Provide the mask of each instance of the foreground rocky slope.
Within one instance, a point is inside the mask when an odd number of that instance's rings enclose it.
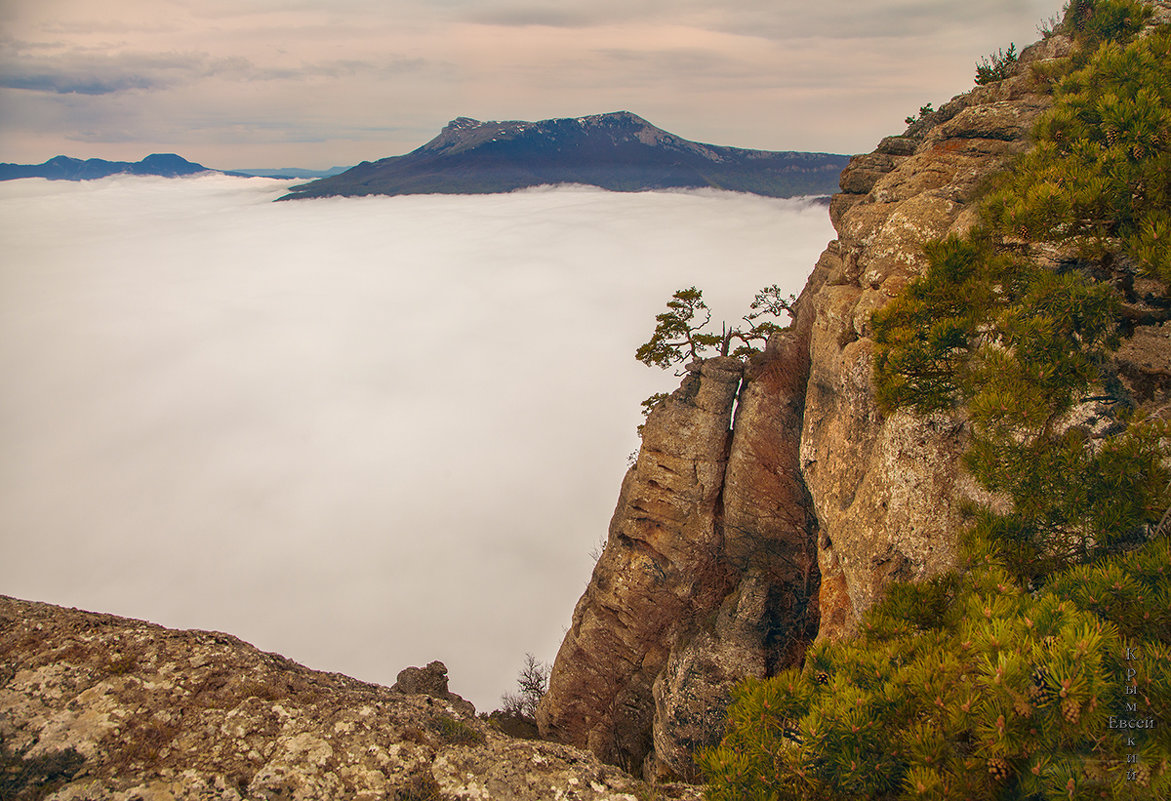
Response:
[[[474,717],[471,705],[448,692],[442,664],[404,670],[395,688],[379,687],[336,674],[314,671],[222,633],[171,630],[139,621],[0,597],[0,798],[64,801],[126,801],[278,799],[394,799],[420,801],[467,799],[586,799],[634,801],[646,793],[643,785],[586,753],[566,746],[511,739]],[[666,797],[699,798],[690,788],[671,788]]]
[[[589,748],[604,759],[650,776],[694,777],[694,750],[718,742],[732,686],[744,676],[765,676],[799,662],[811,638],[847,639],[891,580],[925,579],[955,566],[960,502],[982,493],[958,462],[967,438],[966,419],[958,415],[881,414],[874,395],[871,317],[926,268],[921,242],[968,230],[976,220],[974,200],[982,184],[1028,148],[1031,126],[1052,101],[1035,67],[1068,54],[1072,42],[1057,34],[1025,50],[1011,77],[965,93],[849,163],[829,210],[839,238],[826,247],[796,305],[794,323],[746,366],[726,357],[693,364],[681,387],[649,416],[638,460],[623,484],[606,546],[562,644],[539,716],[543,734]],[[1113,365],[1123,385],[1146,412],[1166,416],[1171,406],[1171,337],[1165,309],[1137,281],[1127,314],[1134,324]],[[1159,3],[1154,23],[1167,22],[1167,3]]]

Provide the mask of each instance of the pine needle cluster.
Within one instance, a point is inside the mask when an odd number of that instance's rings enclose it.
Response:
[[[1054,107],[1037,123],[1035,148],[1022,159],[1008,184],[990,198],[987,211],[990,222],[999,231],[1026,241],[1046,241],[1076,246],[1086,258],[1101,259],[1118,250],[1135,262],[1142,273],[1171,283],[1171,31],[1164,26],[1150,35],[1126,43],[1108,40],[1054,86]],[[1098,2],[1084,24],[1124,14],[1118,9],[1138,4]],[[1134,10],[1120,17],[1125,21],[1144,18]],[[1105,28],[1130,30],[1123,22],[1111,22]]]
[[[986,58],[982,58],[976,69],[975,84],[984,85],[1004,80],[1012,74],[1014,67],[1018,60],[1018,56],[1015,49],[1015,43],[1011,43],[1008,51],[1000,50]]]
[[[1167,572],[1171,553],[1164,537],[1135,550],[1070,572],[1038,593],[1026,593],[974,537],[970,570],[925,583],[892,585],[885,601],[867,613],[860,638],[853,643],[817,645],[808,655],[804,670],[790,669],[770,679],[742,683],[729,712],[728,733],[720,747],[704,752],[699,761],[708,776],[710,801],[826,799],[1156,799],[1171,796],[1170,742],[1166,725],[1120,732],[1110,727],[1111,718],[1166,721],[1171,708],[1171,614]],[[1142,659],[1127,661],[1128,647]]]
[[[1005,501],[997,508],[970,508],[965,562],[958,571],[926,582],[890,585],[885,600],[868,612],[857,640],[817,646],[808,652],[805,667],[741,685],[730,708],[725,740],[699,757],[712,801],[739,799],[1154,799],[1171,797],[1171,539],[1161,520],[1171,502],[1171,427],[1137,418],[1105,368],[1119,341],[1119,290],[1102,278],[1128,262],[1165,283],[1171,280],[1165,243],[1171,234],[1169,149],[1171,37],[1166,30],[1135,38],[1148,10],[1132,0],[1076,0],[1068,5],[1063,25],[1082,45],[1057,87],[1054,110],[1036,128],[1037,147],[986,201],[978,230],[925,245],[930,269],[874,318],[877,398],[884,410],[963,413],[971,434],[964,465],[981,484]],[[1079,257],[1054,270],[1027,258],[1036,241],[1075,247]],[[1122,719],[1155,720],[1155,728],[1117,730],[1110,723]]]

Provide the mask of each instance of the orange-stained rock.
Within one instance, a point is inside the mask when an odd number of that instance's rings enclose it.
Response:
[[[958,462],[967,438],[962,417],[881,414],[874,397],[872,366],[874,354],[870,317],[927,268],[921,243],[964,230],[973,223],[972,202],[981,183],[1027,149],[1029,130],[1051,101],[1027,65],[1066,54],[1070,42],[1058,35],[1025,50],[1016,76],[961,95],[909,128],[906,136],[880,144],[880,151],[896,148],[892,167],[869,184],[867,192],[836,202],[838,239],[826,252],[842,266],[809,301],[815,308],[810,339],[810,366],[800,447],[802,473],[813,500],[819,532],[821,638],[842,639],[855,633],[861,613],[875,603],[890,580],[923,578],[950,569],[959,557],[953,532],[959,529],[961,499],[973,494],[973,484]],[[864,158],[846,167],[842,187],[860,185],[847,174]]]
[[[716,608],[732,586],[733,576],[720,559],[723,533],[718,509],[731,440],[730,421],[743,367],[737,358],[725,357],[705,361],[647,416],[639,458],[625,478],[604,549],[553,666],[548,691],[537,713],[542,735],[592,749],[601,758],[638,773],[652,750],[653,701],[652,686],[665,666],[671,649],[696,615]]]

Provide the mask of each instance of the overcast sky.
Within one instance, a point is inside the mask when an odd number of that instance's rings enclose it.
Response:
[[[778,150],[867,151],[925,102],[940,103],[970,87],[978,58],[1014,42],[1020,47],[1037,39],[1037,23],[1060,12],[1060,0],[821,0],[237,0],[0,0],[0,161],[38,163],[58,154],[136,160],[152,152],[175,152],[213,168],[330,167],[407,152],[433,137],[448,120],[461,115],[484,119],[541,119],[630,110],[674,134],[710,143]]]

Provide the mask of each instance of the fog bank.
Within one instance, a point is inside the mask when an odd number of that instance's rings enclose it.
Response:
[[[640,419],[638,401],[679,381],[632,359],[674,289],[694,284],[704,288],[715,318],[738,319],[758,288],[774,282],[796,293],[832,232],[824,206],[716,192],[619,194],[584,188],[537,189],[508,195],[359,198],[271,203],[291,182],[210,176],[179,180],[119,177],[80,183],[27,180],[0,183],[0,455],[0,593],[189,627],[224,630],[313,667],[389,684],[402,667],[441,658],[449,666],[452,688],[486,712],[511,685],[527,650],[551,661],[593,565],[588,553],[605,534]]]

